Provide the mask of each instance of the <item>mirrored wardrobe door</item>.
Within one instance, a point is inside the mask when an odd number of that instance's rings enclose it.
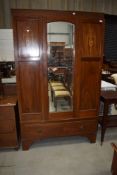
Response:
[[[49,111],[50,113],[54,112],[66,112],[73,111],[73,72],[74,52],[74,31],[75,29],[74,24],[60,21],[61,22],[52,22],[47,24],[47,34],[48,54],[48,89]]]

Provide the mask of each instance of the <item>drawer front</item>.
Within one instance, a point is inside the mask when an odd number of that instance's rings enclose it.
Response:
[[[16,133],[14,132],[12,133],[4,134],[0,134],[0,147],[14,147],[14,148],[18,146],[18,142]]]
[[[22,138],[24,139],[28,139],[33,138],[33,139],[53,137],[62,136],[79,135],[92,134],[96,132],[97,128],[97,120],[93,120],[89,121],[90,120],[86,121],[82,121],[72,122],[58,123],[54,123],[36,124],[26,124],[22,125]]]
[[[15,115],[14,106],[0,106],[0,120],[14,119],[15,119]]]
[[[7,120],[5,121],[0,121],[0,133],[8,133],[12,132],[16,130],[15,126],[15,122],[12,120]]]

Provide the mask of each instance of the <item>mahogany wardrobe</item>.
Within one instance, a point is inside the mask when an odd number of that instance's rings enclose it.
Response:
[[[16,73],[18,93],[18,98],[20,117],[21,135],[21,139],[23,150],[27,150],[33,142],[46,138],[64,136],[83,136],[88,138],[92,143],[96,141],[96,136],[98,123],[99,101],[100,95],[101,73],[103,54],[104,26],[104,16],[100,13],[68,11],[38,10],[32,10],[12,9],[12,15],[14,38],[15,57],[16,67]]]

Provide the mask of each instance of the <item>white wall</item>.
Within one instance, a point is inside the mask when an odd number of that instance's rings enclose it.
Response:
[[[14,61],[14,54],[13,39],[13,30],[11,29],[0,29],[0,61]]]

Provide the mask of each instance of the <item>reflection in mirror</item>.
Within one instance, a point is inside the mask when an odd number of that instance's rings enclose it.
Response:
[[[74,40],[74,25],[70,23],[64,22],[51,22],[53,23],[48,23],[47,28],[47,33],[48,53],[48,86],[49,106],[49,112],[61,112],[72,111],[72,104],[73,98],[72,100],[73,92],[72,88],[73,86],[73,82],[72,84],[73,76],[73,60]]]

